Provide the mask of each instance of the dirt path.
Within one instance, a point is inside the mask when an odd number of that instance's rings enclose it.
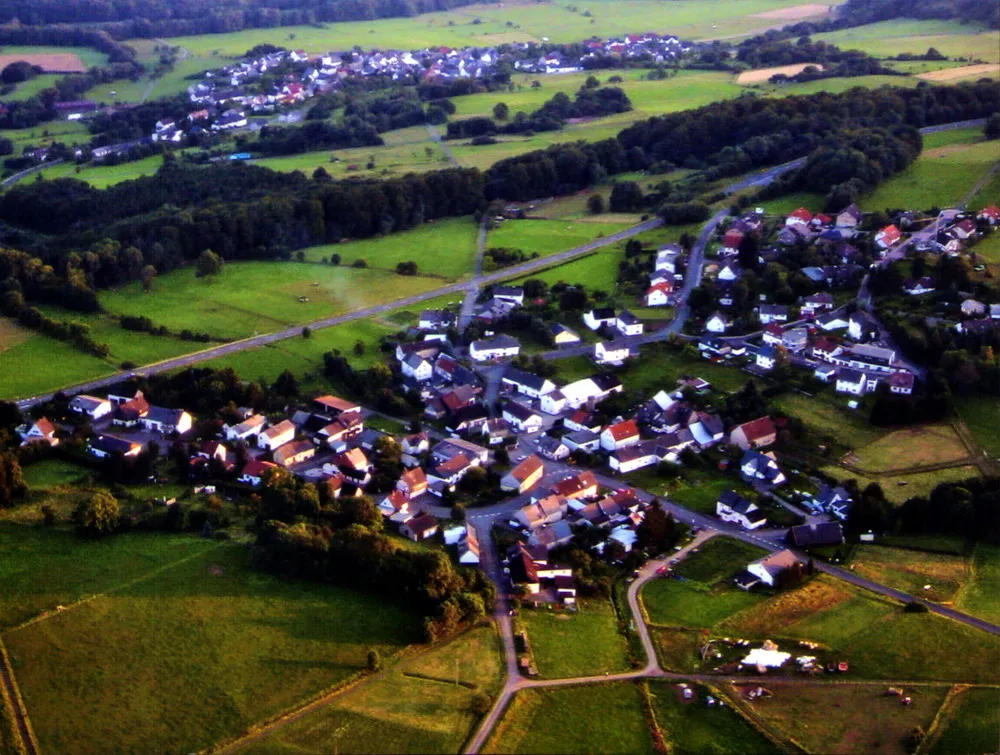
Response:
[[[39,749],[19,691],[6,649],[0,639],[0,681],[4,685],[5,697],[10,699],[13,714],[18,735],[28,755],[38,755]]]

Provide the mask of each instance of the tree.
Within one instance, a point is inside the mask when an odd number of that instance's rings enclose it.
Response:
[[[503,102],[498,102],[493,108],[493,114],[496,119],[502,121],[506,121],[509,117],[509,106]]]
[[[590,214],[596,215],[604,212],[605,206],[604,200],[602,194],[592,194],[587,201],[587,207]]]
[[[145,292],[149,292],[152,288],[153,282],[157,274],[157,270],[153,265],[147,264],[142,269],[140,273],[140,278]]]
[[[380,652],[375,648],[373,648],[368,651],[367,658],[367,667],[369,671],[373,673],[379,671],[382,666],[382,662]]]
[[[196,273],[197,277],[203,277],[216,275],[222,271],[224,263],[221,257],[209,249],[205,249],[199,256],[196,261]]]
[[[641,188],[637,182],[631,181],[623,181],[615,184],[612,190],[610,200],[610,208],[612,212],[627,212],[636,211],[642,209],[644,205],[644,201]]]
[[[98,536],[112,532],[118,525],[121,514],[120,503],[109,491],[98,491],[82,502],[76,507],[73,517],[79,533],[88,536]]]
[[[353,347],[353,353],[357,356],[363,356],[366,350],[366,346],[363,340],[357,339]]]
[[[583,87],[585,89],[595,89],[599,87],[600,83],[598,79],[594,76],[590,74],[585,81]]]
[[[21,469],[17,457],[10,453],[0,453],[0,509],[8,507],[20,500],[26,495],[28,488],[23,478]]]
[[[987,117],[984,129],[984,135],[986,138],[991,140],[1000,138],[1000,113],[994,113]]]
[[[310,338],[312,334],[312,329],[308,326],[304,326],[302,329],[301,334],[303,338]]]

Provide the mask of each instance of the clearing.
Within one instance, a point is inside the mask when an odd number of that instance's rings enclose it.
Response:
[[[498,228],[489,232],[487,237],[486,248],[497,248],[520,249],[530,256],[536,254],[543,257],[569,250],[631,227],[633,222],[597,224],[558,220],[544,220],[523,219],[506,221]]]
[[[822,64],[806,63],[797,64],[745,71],[739,74],[737,78],[737,83],[741,85],[750,85],[769,81],[771,77],[779,74],[789,77],[795,76],[803,71],[807,68],[812,67],[818,70],[823,70]]]
[[[542,678],[555,678],[593,676],[607,672],[615,673],[629,668],[625,638],[620,633],[617,616],[609,600],[580,600],[576,612],[523,608],[519,615],[519,623],[527,632],[539,674]]]
[[[545,689],[529,689],[518,692],[483,748],[487,753],[644,753],[653,751],[652,742],[644,715],[640,688],[633,683],[616,683]]]
[[[0,369],[0,399],[11,399],[34,395],[57,389],[64,386],[98,378],[112,373],[116,370],[110,363],[91,355],[79,351],[68,344],[40,334],[32,334],[25,340],[2,351],[5,369]]]

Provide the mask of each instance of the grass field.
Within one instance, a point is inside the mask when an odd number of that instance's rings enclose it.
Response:
[[[323,586],[279,581],[250,569],[249,552],[242,544],[206,545],[189,538],[190,559],[174,559],[155,575],[147,571],[137,580],[119,572],[116,587],[82,605],[4,635],[42,749],[54,752],[77,753],[119,751],[191,751],[240,732],[254,722],[272,716],[363,668],[369,647],[391,654],[418,636],[413,618],[380,598]],[[38,585],[37,575],[22,575],[20,579]],[[157,534],[156,541],[184,542]],[[101,544],[113,550],[115,540]]]
[[[959,415],[969,428],[975,439],[992,458],[1000,459],[1000,409],[997,405],[995,397],[984,396],[955,396],[955,402]],[[997,246],[1000,251],[1000,234],[996,234],[990,241],[997,240]],[[998,255],[998,263],[1000,263],[1000,255]],[[980,244],[977,249],[984,244]]]
[[[965,558],[958,556],[885,547],[878,545],[861,545],[853,551],[852,569],[859,575],[885,585],[938,602],[950,602],[970,579],[970,570]]]
[[[357,269],[291,262],[242,262],[229,264],[216,278],[197,278],[191,266],[157,278],[151,293],[143,295],[138,284],[131,284],[121,289],[103,293],[102,305],[114,314],[144,315],[176,332],[186,328],[225,338],[242,338],[405,297],[440,285],[440,280],[423,276],[401,276],[378,269]],[[308,302],[300,302],[299,297],[308,297]]]
[[[470,216],[434,221],[414,229],[377,238],[313,247],[304,250],[307,261],[318,262],[335,254],[340,254],[343,266],[348,266],[356,260],[364,259],[370,267],[394,270],[397,263],[411,260],[417,262],[420,272],[453,280],[471,272],[475,265],[478,227]]]
[[[341,752],[446,753],[459,751],[477,718],[468,710],[475,695],[495,695],[502,672],[496,635],[492,627],[480,627],[426,653],[402,663],[332,702],[237,750],[245,755],[281,752]]]
[[[952,698],[942,716],[938,732],[931,745],[926,751],[930,755],[950,755],[957,752],[970,753],[986,753],[995,751],[1000,734],[1000,729],[997,722],[997,710],[1000,710],[1000,690],[971,688],[962,691]]]
[[[616,672],[628,670],[625,638],[620,634],[614,609],[607,600],[580,601],[579,610],[575,612],[523,609],[520,613],[520,623],[527,631],[533,654],[540,676],[546,678],[592,676],[607,672]]]
[[[0,370],[0,399],[10,399],[39,394],[57,388],[110,374],[115,371],[111,364],[96,357],[81,352],[64,343],[43,335],[33,334],[1,352],[5,368]]]
[[[606,247],[598,251],[582,258],[535,273],[520,279],[522,282],[530,278],[540,279],[551,285],[561,282],[586,286],[589,291],[602,290],[609,292],[614,288],[618,271],[618,264],[623,257],[623,252],[612,247]],[[581,323],[574,326],[578,331],[580,327],[585,327]]]
[[[951,425],[939,424],[910,427],[892,432],[855,450],[851,460],[854,465],[866,471],[876,473],[962,460],[968,456],[968,451]]]
[[[906,53],[924,53],[932,46],[946,56],[958,58],[976,58],[991,62],[1000,62],[1000,51],[997,47],[995,32],[972,24],[967,25],[954,21],[893,19],[888,21],[827,33],[815,35],[814,39],[833,43],[845,49],[858,49],[880,58]]]
[[[536,253],[542,257],[571,249],[628,228],[634,223],[587,223],[559,220],[514,220],[506,222],[496,229],[489,232],[487,238],[487,248],[495,247],[520,249],[530,255]]]
[[[0,56],[9,56],[68,55],[76,55],[85,68],[107,65],[108,55],[92,48],[75,46],[71,47],[52,46],[16,45],[2,45],[0,49]],[[11,61],[7,60],[3,65],[7,65]]]
[[[801,684],[791,685],[778,682],[768,685],[774,696],[748,704],[765,723],[776,728],[808,752],[834,752],[846,755],[909,755],[910,751],[905,745],[905,737],[917,726],[927,729],[945,698],[948,687],[923,687],[905,690],[913,701],[912,705],[903,707],[898,697],[887,697],[881,687],[857,685]],[[734,695],[741,695],[740,688],[731,688]]]
[[[929,472],[923,472],[887,477],[867,476],[853,473],[838,466],[827,466],[819,470],[842,482],[852,479],[856,480],[862,489],[872,482],[876,482],[881,485],[887,499],[892,503],[899,504],[912,497],[929,495],[936,486],[944,482],[956,482],[979,476],[978,468],[970,465]]]
[[[863,417],[843,409],[818,397],[808,398],[798,394],[787,393],[775,398],[772,403],[778,409],[802,420],[805,425],[822,437],[831,437],[840,443],[851,448],[868,447],[879,439],[884,432],[870,425]]]
[[[712,753],[718,755],[758,755],[781,752],[738,713],[729,707],[708,707],[705,703],[706,696],[710,694],[718,698],[718,693],[707,688],[694,685],[696,700],[685,703],[677,686],[663,681],[650,681],[648,685],[654,715],[665,737],[676,753]]]
[[[1000,623],[1000,595],[996,588],[1000,581],[1000,547],[978,543],[972,558],[972,580],[957,596],[955,603],[960,609],[993,622]]]
[[[22,467],[24,478],[30,488],[42,490],[78,482],[90,474],[85,468],[71,462],[58,459],[45,459]]]
[[[600,684],[553,689],[530,689],[519,692],[482,750],[491,753],[545,753],[562,752],[585,753],[644,753],[652,751],[652,741],[644,718],[639,687],[630,683]]]
[[[52,180],[59,178],[72,178],[86,182],[97,188],[102,189],[121,182],[155,174],[162,164],[163,159],[162,155],[154,155],[140,160],[114,165],[87,164],[78,166],[73,163],[66,163],[48,168],[38,173],[45,179]]]

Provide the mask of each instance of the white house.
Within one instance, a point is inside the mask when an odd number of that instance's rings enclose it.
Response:
[[[852,395],[859,396],[864,395],[867,378],[865,373],[850,369],[840,369],[837,375],[836,386],[836,392],[841,393],[848,393]]]
[[[515,357],[520,351],[520,344],[517,338],[505,335],[500,335],[491,339],[475,341],[470,345],[469,351],[471,358],[477,361],[484,361]]]
[[[257,435],[263,430],[266,423],[266,418],[262,415],[258,414],[247,418],[242,422],[232,426],[224,425],[224,432],[226,440],[233,442],[241,440],[246,440]]]
[[[773,370],[776,364],[778,357],[778,350],[771,346],[762,346],[757,352],[755,359],[756,366],[764,370]]]
[[[185,411],[151,406],[146,414],[139,419],[140,424],[148,431],[157,432],[164,435],[174,432],[182,434],[191,429],[193,422],[192,416]]]
[[[801,563],[791,551],[786,549],[769,555],[748,565],[747,571],[765,585],[773,587],[777,583],[780,573],[786,569],[795,567]]]
[[[748,450],[740,461],[740,473],[744,480],[753,483],[762,482],[772,485],[781,485],[786,481],[786,477],[778,465],[773,453],[765,453],[755,450]]]
[[[55,434],[57,429],[46,417],[42,417],[29,425],[25,426],[24,430],[20,432],[22,439],[21,445],[24,446],[34,443],[44,443],[54,447],[58,445],[59,441]]]
[[[553,338],[553,342],[555,346],[561,346],[578,344],[581,340],[580,336],[575,331],[560,323],[553,323],[550,328]]]
[[[630,357],[631,350],[629,344],[621,340],[608,342],[600,341],[594,345],[594,358],[597,363],[602,364],[620,364]]]
[[[546,394],[556,389],[556,385],[549,379],[511,367],[505,373],[501,382],[503,388],[537,399]]]
[[[260,433],[257,442],[258,448],[270,451],[273,451],[294,439],[296,430],[296,426],[291,421],[286,419],[274,426]]]
[[[263,475],[270,469],[276,469],[277,465],[270,462],[251,459],[246,464],[241,474],[237,479],[238,482],[255,486],[259,486],[262,482]]]
[[[401,371],[404,376],[412,379],[418,382],[425,382],[430,380],[433,376],[433,366],[432,362],[418,353],[414,352],[409,354],[401,363]]]
[[[738,263],[734,261],[730,260],[723,265],[719,272],[717,277],[719,281],[726,282],[731,282],[737,280],[740,276],[742,272]]]
[[[716,508],[716,515],[725,522],[735,523],[746,529],[751,530],[759,528],[767,523],[766,515],[761,511],[757,505],[745,499],[730,489],[722,493],[717,501]]]
[[[610,452],[638,444],[640,440],[640,434],[638,426],[635,420],[626,420],[605,428],[601,435],[601,448]]]
[[[773,323],[787,322],[789,318],[789,311],[787,305],[762,304],[759,309],[759,319],[761,324],[765,325]]]
[[[613,453],[609,459],[609,467],[620,474],[624,474],[657,464],[662,460],[657,452],[657,443],[655,439],[640,442],[634,445],[621,448]]]
[[[717,333],[724,333],[732,324],[731,319],[723,313],[715,312],[706,320],[705,328],[708,332]]]
[[[527,433],[532,433],[539,432],[543,426],[543,420],[541,416],[522,404],[512,401],[504,406],[502,417],[513,427],[520,432]]]
[[[624,310],[617,316],[615,326],[621,335],[630,337],[642,335],[644,326],[641,320],[628,310]]]
[[[848,333],[849,337],[856,341],[865,341],[878,337],[880,330],[878,323],[870,314],[862,310],[851,313],[848,323]]]
[[[598,330],[604,326],[613,326],[617,319],[613,308],[598,308],[586,312],[583,316],[583,321],[588,328],[594,331]]]
[[[673,287],[669,281],[660,281],[650,286],[645,293],[645,305],[649,307],[666,306],[670,301],[670,297]]]
[[[92,420],[96,420],[108,415],[112,412],[113,408],[112,402],[105,398],[101,398],[82,394],[74,397],[69,404],[70,410],[80,414],[84,414]]]

